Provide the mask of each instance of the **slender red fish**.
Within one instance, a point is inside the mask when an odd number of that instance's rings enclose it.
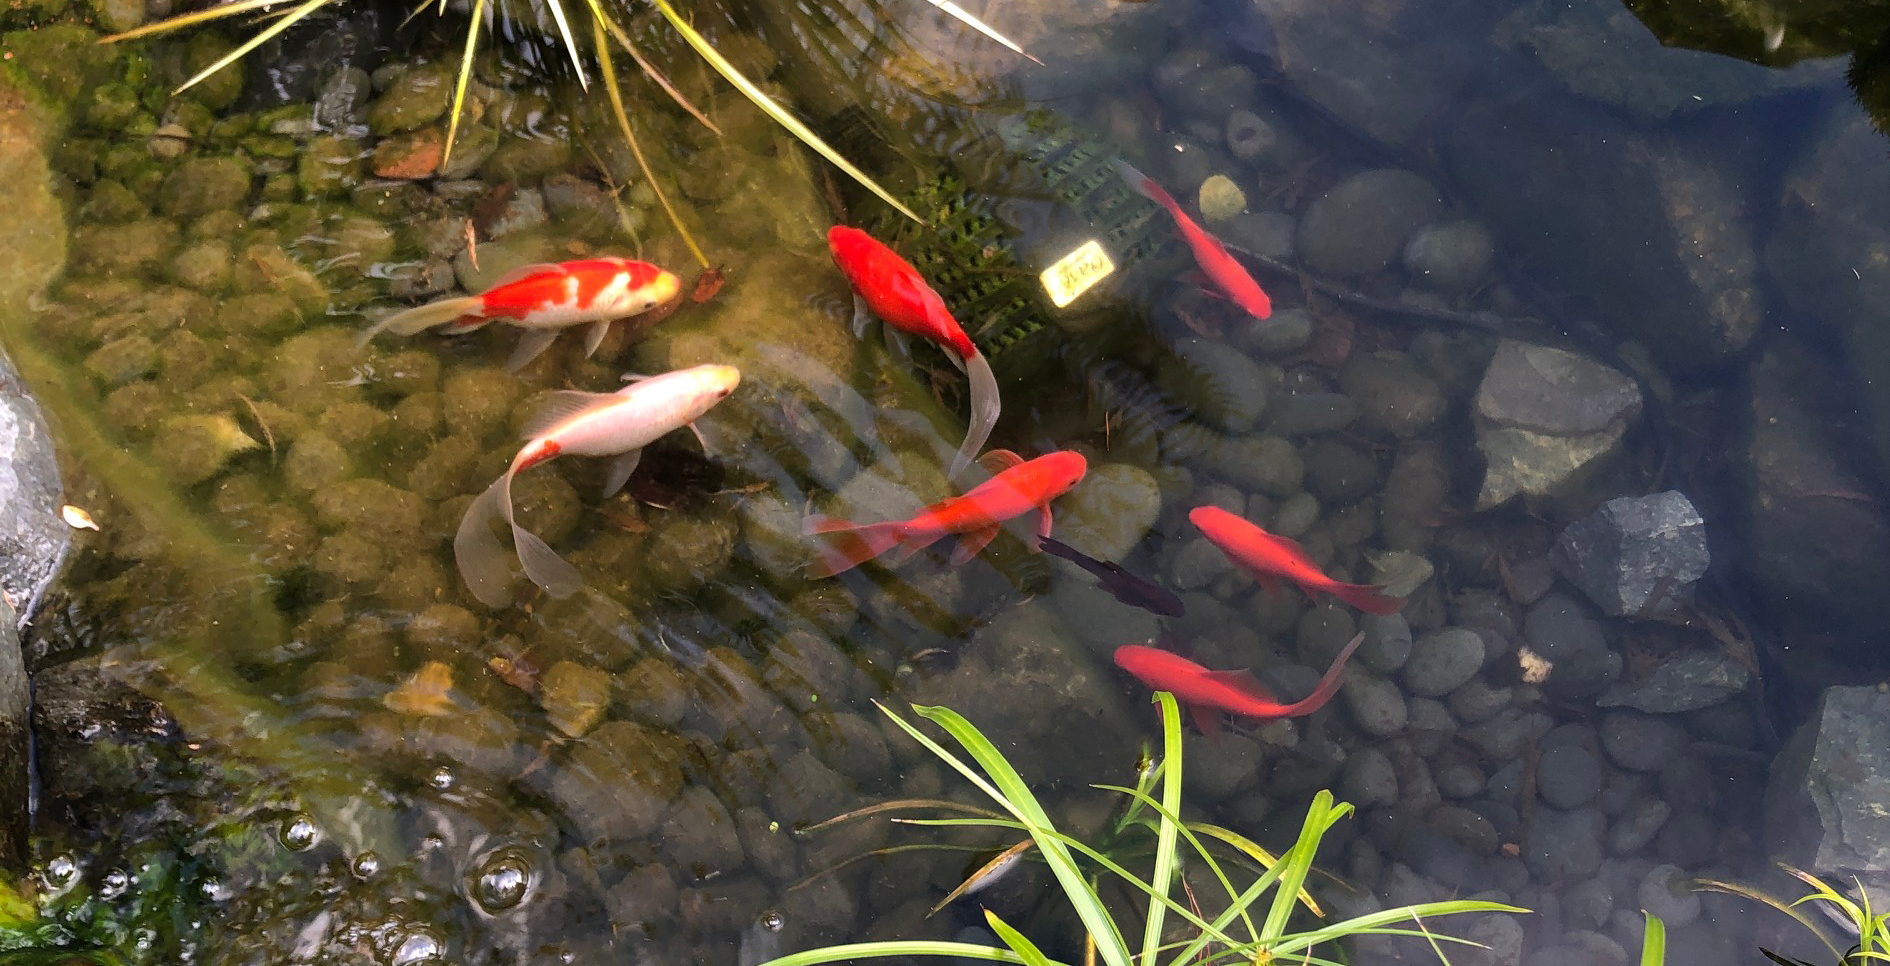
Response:
[[[1114,655],[1115,663],[1152,689],[1169,691],[1187,707],[1200,729],[1209,736],[1219,736],[1221,712],[1270,720],[1308,715],[1322,707],[1339,689],[1345,664],[1364,639],[1362,632],[1349,641],[1308,697],[1289,704],[1278,701],[1248,670],[1214,671],[1160,648],[1132,644],[1118,648]]]
[[[1387,596],[1377,586],[1343,583],[1324,574],[1295,540],[1269,533],[1258,526],[1219,507],[1203,506],[1190,511],[1189,518],[1232,562],[1249,573],[1270,592],[1282,577],[1297,583],[1310,597],[1317,593],[1328,593],[1367,613],[1388,614],[1398,611],[1404,604],[1403,599]]]
[[[819,557],[806,568],[808,577],[819,578],[836,575],[899,547],[902,559],[952,534],[962,538],[950,561],[955,566],[969,561],[996,537],[1003,522],[1035,510],[1039,513],[1038,537],[1049,535],[1052,523],[1050,502],[1075,486],[1087,471],[1086,459],[1074,451],[1058,451],[1027,461],[1006,450],[993,450],[982,459],[991,468],[1004,467],[996,476],[961,496],[944,500],[925,508],[908,520],[863,525],[815,514],[806,520],[806,533],[820,536]]]
[[[1270,300],[1254,278],[1228,253],[1220,241],[1193,221],[1170,194],[1153,180],[1125,161],[1119,159],[1114,163],[1120,175],[1138,192],[1164,208],[1170,213],[1202,272],[1219,293],[1256,318],[1267,319],[1271,311]]]
[[[949,311],[941,297],[925,281],[916,268],[891,249],[861,230],[845,226],[832,226],[827,235],[832,256],[856,293],[855,332],[862,335],[867,320],[875,315],[894,330],[927,339],[945,348],[947,357],[968,375],[971,412],[966,436],[950,466],[947,478],[956,478],[984,446],[1000,414],[1000,398],[994,375],[988,362]]]
[[[516,370],[546,350],[563,329],[590,323],[585,344],[587,357],[594,353],[614,320],[637,315],[675,300],[681,288],[677,276],[650,263],[612,257],[555,263],[526,265],[501,277],[490,289],[479,295],[443,299],[395,314],[365,331],[358,341],[362,345],[384,329],[406,336],[442,325],[446,334],[464,334],[498,320],[526,330],[506,367]]]

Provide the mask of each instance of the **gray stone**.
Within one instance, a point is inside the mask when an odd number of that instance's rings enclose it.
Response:
[[[1429,697],[1440,697],[1448,694],[1471,680],[1482,667],[1486,653],[1483,639],[1473,631],[1461,628],[1447,627],[1417,639],[1412,647],[1409,660],[1404,664],[1402,674],[1405,685],[1412,693]]]
[[[1405,701],[1394,683],[1357,668],[1347,670],[1345,683],[1340,690],[1340,695],[1352,719],[1361,731],[1375,737],[1385,737],[1403,732],[1407,723],[1408,711]]]
[[[1266,430],[1276,436],[1298,437],[1337,432],[1352,424],[1360,416],[1360,406],[1349,397],[1340,393],[1315,392],[1283,394],[1276,398],[1268,412],[1266,420]],[[1284,312],[1276,312],[1274,318],[1279,318]]]
[[[1649,676],[1637,681],[1620,683],[1596,699],[1601,707],[1628,707],[1645,712],[1667,714],[1694,710],[1718,704],[1744,691],[1751,675],[1744,665],[1718,649],[1700,649],[1663,661]]]
[[[324,83],[317,97],[313,111],[314,123],[325,131],[353,133],[365,127],[366,120],[365,107],[371,91],[370,78],[367,72],[359,67],[345,66],[333,72]]]
[[[1390,674],[1399,670],[1409,658],[1413,645],[1412,633],[1408,623],[1400,612],[1387,615],[1363,615],[1358,624],[1366,636],[1355,656],[1361,664],[1381,674]]]
[[[1551,290],[1580,293],[1593,299],[1602,325],[1649,348],[1673,369],[1692,369],[1724,362],[1744,349],[1764,325],[1767,301],[1760,289],[1753,208],[1744,186],[1746,158],[1725,151],[1722,144],[1664,131],[1649,131],[1609,111],[1550,90],[1505,90],[1458,114],[1455,127],[1444,136],[1446,161],[1475,211],[1492,225],[1505,249],[1538,266]]]
[[[1716,106],[1734,105],[1791,91],[1836,84],[1836,60],[1807,60],[1789,69],[1755,63],[1743,58],[1665,43],[1629,8],[1600,0],[1533,0],[1518,7],[1497,26],[1493,39],[1501,46],[1530,55],[1574,93],[1618,107],[1652,121]]]
[[[1124,463],[1092,463],[1082,484],[1055,504],[1056,538],[1101,560],[1118,561],[1127,556],[1155,524],[1161,508],[1160,484],[1147,470]]]
[[[1685,927],[1699,917],[1701,909],[1700,897],[1689,885],[1690,875],[1675,865],[1659,865],[1649,871],[1639,886],[1636,897],[1644,909],[1671,927]]]
[[[1587,614],[1579,603],[1564,594],[1552,592],[1529,609],[1524,619],[1524,632],[1531,654],[1523,655],[1524,681],[1541,684],[1549,694],[1564,699],[1588,699],[1606,690],[1618,676],[1621,664],[1620,657],[1608,647],[1599,624]]]
[[[1591,515],[1566,527],[1550,556],[1556,569],[1607,613],[1616,616],[1641,616],[1645,610],[1655,614],[1671,612],[1691,597],[1692,585],[1705,573],[1710,560],[1703,518],[1684,494],[1671,490],[1640,497],[1623,497],[1607,501]]]
[[[1494,242],[1489,230],[1479,222],[1468,220],[1452,220],[1429,225],[1418,231],[1405,246],[1403,253],[1404,266],[1418,285],[1448,295],[1459,295],[1472,291],[1488,276],[1494,256]]]
[[[1441,418],[1447,406],[1441,387],[1420,369],[1407,354],[1382,349],[1376,352],[1352,354],[1340,371],[1339,381],[1346,394],[1360,405],[1362,423],[1402,440],[1425,433]]]
[[[1376,169],[1351,176],[1308,205],[1299,227],[1298,246],[1303,261],[1315,274],[1349,279],[1382,271],[1397,259],[1418,229],[1434,220],[1443,209],[1436,188],[1414,173],[1397,169]]]
[[[6,600],[0,599],[0,861],[20,868],[27,858],[28,814],[28,791],[31,786],[28,751],[31,724],[29,717],[29,684],[16,624],[17,617]]]
[[[1517,495],[1562,496],[1579,486],[1593,470],[1618,450],[1630,422],[1640,415],[1642,401],[1638,385],[1621,373],[1565,350],[1510,340],[1499,345],[1477,392],[1473,416],[1478,446],[1488,465],[1477,503],[1478,510],[1493,507]]]
[[[71,543],[71,529],[60,517],[62,487],[50,432],[36,402],[25,392],[20,378],[4,355],[0,355],[0,588],[8,596],[20,624],[30,617],[41,592],[58,570]]]
[[[1606,843],[1609,854],[1619,856],[1631,856],[1641,854],[1654,839],[1672,813],[1672,807],[1660,799],[1650,796],[1643,796],[1635,801],[1626,812],[1616,819],[1608,832]]]
[[[1542,751],[1537,769],[1538,779],[1538,792],[1545,802],[1557,808],[1572,809],[1585,805],[1594,800],[1600,791],[1601,769],[1593,754],[1580,744],[1561,744]]]
[[[1521,842],[1521,857],[1538,880],[1552,880],[1591,875],[1599,868],[1604,857],[1603,842],[1606,818],[1597,810],[1586,808],[1569,811],[1541,808],[1526,829]]]
[[[1381,752],[1374,748],[1367,747],[1352,753],[1347,759],[1340,778],[1339,793],[1343,800],[1360,807],[1390,805],[1398,800],[1399,785],[1391,761]]]
[[[1879,686],[1841,686],[1826,689],[1812,718],[1799,727],[1774,759],[1764,801],[1766,825],[1773,855],[1796,866],[1831,871],[1848,870],[1880,874],[1890,871],[1890,815],[1882,804],[1890,800],[1890,743],[1883,737],[1890,728],[1890,693]]]
[[[1160,383],[1188,407],[1202,421],[1228,434],[1243,434],[1253,429],[1267,405],[1272,389],[1280,382],[1277,368],[1259,364],[1217,342],[1200,339],[1185,339],[1173,346],[1174,356],[1161,367]]]
[[[1658,770],[1687,745],[1687,738],[1683,729],[1663,718],[1632,711],[1613,711],[1604,715],[1599,729],[1603,750],[1618,766],[1632,771],[1649,772]]]

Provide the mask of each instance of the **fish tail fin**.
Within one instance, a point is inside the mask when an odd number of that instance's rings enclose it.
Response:
[[[1386,615],[1397,612],[1404,606],[1406,600],[1384,594],[1381,587],[1370,585],[1336,583],[1329,589],[1333,595],[1353,607],[1370,614],[1379,615]]]
[[[502,503],[509,503],[509,482],[511,475],[510,470],[491,485],[467,508],[454,539],[455,558],[463,579],[475,597],[489,607],[502,607],[512,602],[511,573],[502,544],[493,532],[491,525],[495,518],[510,518],[510,513]]]
[[[975,353],[963,360],[968,379],[971,412],[966,436],[951,464],[947,475],[948,479],[956,478],[984,448],[1000,415],[1001,403],[999,391],[995,376],[987,358],[981,353]]]
[[[1118,157],[1112,164],[1118,173],[1134,190],[1160,205],[1171,210],[1179,207],[1174,198],[1158,183],[1125,160]]]
[[[400,335],[411,335],[426,329],[452,322],[464,316],[479,316],[483,310],[483,299],[477,295],[440,300],[408,309],[385,318],[362,333],[357,340],[357,347],[364,346],[381,331],[390,331]]]
[[[1365,636],[1362,632],[1355,635],[1341,651],[1332,664],[1319,681],[1312,693],[1305,698],[1281,709],[1280,717],[1296,717],[1313,713],[1325,705],[1341,686],[1345,667],[1350,657],[1363,642]]]
[[[806,575],[814,580],[829,577],[847,571],[898,547],[903,539],[902,524],[895,522],[860,525],[844,520],[822,516],[812,516],[805,523],[805,533],[817,537],[817,557],[807,566]]]
[[[553,550],[543,539],[514,523],[512,531],[519,558],[526,575],[549,595],[558,598],[569,597],[583,587],[582,577],[576,569]]]

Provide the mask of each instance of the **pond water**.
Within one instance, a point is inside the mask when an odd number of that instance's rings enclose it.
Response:
[[[1690,890],[1707,878],[1798,896],[1775,859],[1886,885],[1885,733],[1882,472],[1890,452],[1882,328],[1890,221],[1882,136],[1847,88],[1878,89],[1857,29],[1744,8],[1699,29],[1666,9],[1637,9],[1675,48],[1611,2],[1170,0],[994,5],[980,12],[1040,64],[921,4],[708,4],[685,12],[715,47],[917,214],[907,219],[804,147],[704,64],[655,10],[606,7],[713,132],[615,52],[627,112],[655,183],[623,140],[579,9],[580,80],[548,10],[514,3],[482,35],[451,155],[443,154],[467,13],[335,3],[182,94],[172,89],[257,29],[225,22],[100,46],[172,5],[44,0],[0,13],[17,224],[0,233],[21,277],[0,307],[0,339],[51,422],[69,503],[92,519],[23,634],[36,689],[32,877],[43,915],[34,943],[152,963],[743,963],[838,941],[977,935],[983,902],[1075,962],[1081,938],[1037,864],[928,917],[995,836],[900,827],[877,817],[810,834],[804,827],[879,801],[976,796],[874,706],[947,705],[980,727],[1072,829],[1098,829],[1157,727],[1147,687],[1111,662],[1119,645],[1154,643],[1301,698],[1355,633],[1365,638],[1329,706],[1186,738],[1188,811],[1275,848],[1289,844],[1318,789],[1359,807],[1324,840],[1315,892],[1340,913],[1469,895],[1532,908],[1530,916],[1459,919],[1447,930],[1487,943],[1453,962],[1629,963],[1648,910],[1668,921],[1675,962],[1817,951],[1807,931],[1747,900]],[[1028,457],[1071,448],[1089,470],[1053,507],[1055,538],[1177,594],[1186,614],[1164,616],[1113,598],[1088,570],[1032,551],[1028,516],[962,565],[951,544],[811,580],[810,515],[901,520],[983,479],[945,477],[970,405],[964,376],[931,344],[904,353],[852,334],[853,298],[824,243],[830,224],[861,225],[916,264],[992,361],[1004,406],[991,443]],[[572,563],[585,585],[560,599],[518,580],[512,605],[483,605],[459,576],[452,544],[464,513],[519,452],[519,431],[555,390],[616,391],[622,377],[710,363],[738,366],[741,385],[697,424],[651,445],[623,493],[603,497],[609,460],[567,456],[517,475],[518,521]],[[684,303],[654,324],[616,325],[589,358],[577,329],[512,373],[517,327],[357,339],[394,310],[491,287],[517,266],[606,255],[647,259],[681,276]],[[1389,616],[1254,581],[1189,520],[1212,504],[1294,539],[1322,572],[1406,598]],[[1123,160],[1163,187],[1271,296],[1264,321],[1215,292],[1178,221],[1124,175]],[[1354,956],[1435,961],[1427,942],[1363,944]]]

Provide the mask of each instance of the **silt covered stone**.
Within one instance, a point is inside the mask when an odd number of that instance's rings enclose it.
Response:
[[[1499,345],[1477,392],[1473,414],[1478,446],[1488,464],[1476,508],[1492,508],[1519,494],[1558,497],[1574,487],[1619,448],[1629,423],[1641,414],[1642,400],[1638,384],[1618,371],[1566,350],[1507,340]]]
[[[1703,519],[1685,495],[1673,490],[1640,497],[1625,497],[1607,501],[1591,515],[1568,526],[1561,535],[1551,556],[1555,569],[1607,613],[1616,616],[1635,616],[1650,608],[1655,612],[1668,611],[1690,597],[1692,584],[1703,575],[1710,561]]]
[[[1774,760],[1765,800],[1765,819],[1773,853],[1782,860],[1806,868],[1883,874],[1890,871],[1890,815],[1882,804],[1890,799],[1890,744],[1883,739],[1890,722],[1890,693],[1872,685],[1827,688],[1813,717],[1794,734]]]

